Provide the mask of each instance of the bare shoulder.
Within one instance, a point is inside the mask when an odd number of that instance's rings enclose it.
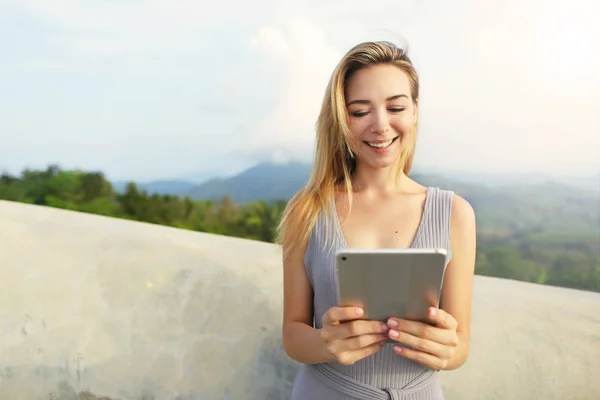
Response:
[[[282,246],[283,252],[283,335],[284,347],[288,352],[293,328],[295,322],[301,322],[311,326],[313,317],[312,312],[312,287],[305,268],[304,255],[306,248],[306,243],[300,243],[296,239],[301,233],[303,226],[298,223],[298,202],[302,197],[303,191],[301,190],[292,197],[286,206],[284,222],[286,231]]]
[[[458,229],[461,231],[465,230],[475,229],[476,218],[474,210],[471,204],[467,200],[460,196],[454,193],[453,197],[451,215],[451,222],[453,229]]]

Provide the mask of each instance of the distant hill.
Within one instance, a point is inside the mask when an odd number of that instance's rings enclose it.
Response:
[[[137,187],[146,191],[150,194],[166,194],[170,195],[183,196],[185,195],[198,184],[194,182],[179,180],[156,180],[158,181],[139,182],[135,182]],[[114,189],[118,192],[124,192],[129,181],[117,181],[112,183]]]
[[[563,180],[552,180],[542,176],[530,176],[527,182],[517,177],[511,182],[508,175],[499,180],[492,175],[487,182],[482,174],[475,176],[457,173],[455,178],[449,174],[443,175],[417,169],[410,177],[427,186],[435,186],[452,190],[468,200],[476,210],[479,222],[483,223],[482,229],[496,232],[522,230],[532,233],[552,231],[564,235],[576,234],[588,238],[598,238],[600,234],[600,191],[593,186],[588,190],[576,184],[565,184]],[[221,199],[228,194],[236,204],[258,201],[288,200],[308,182],[312,167],[310,164],[295,162],[284,164],[265,162],[252,167],[236,175],[225,178],[215,178],[200,184],[184,180],[161,180],[146,182],[136,182],[137,186],[152,194],[156,193],[190,197],[198,200]],[[118,191],[122,191],[127,183],[118,182],[113,185]]]
[[[566,185],[580,189],[589,190],[596,192],[600,192],[600,172],[584,174],[570,174],[565,173],[552,175],[529,172],[515,173],[498,173],[470,171],[458,171],[449,171],[444,175],[459,177],[463,180],[491,187],[497,187],[511,185],[518,185],[520,186],[532,184],[536,185],[541,184],[555,184]]]
[[[410,176],[425,186],[435,186],[453,191],[465,198],[472,204],[480,220],[485,222],[486,229],[521,229],[534,230],[543,228],[558,232],[598,235],[600,224],[600,195],[597,191],[587,190],[557,182],[548,181],[542,177],[532,177],[529,184],[518,181],[511,184],[497,183],[486,185],[481,181],[473,182],[459,175],[455,178],[439,174],[416,172]],[[255,166],[235,176],[224,179],[214,179],[193,188],[186,194],[195,199],[220,199],[228,195],[237,203],[256,201],[288,200],[305,185],[309,178],[312,165],[296,162],[287,164],[263,163]]]
[[[294,193],[304,186],[308,180],[311,170],[311,165],[297,162],[287,163],[288,164],[266,163],[261,163],[230,178],[216,178],[195,187],[188,191],[187,195],[195,199],[219,199],[228,194],[235,202],[242,203],[257,200],[271,201],[276,200],[287,200],[292,197]]]

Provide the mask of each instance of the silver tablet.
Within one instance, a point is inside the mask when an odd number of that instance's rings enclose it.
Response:
[[[364,308],[364,319],[384,321],[391,317],[428,322],[426,315],[428,307],[433,306],[438,307],[446,266],[446,249],[345,249],[337,251],[335,267],[337,280],[338,302],[339,306],[360,306]]]

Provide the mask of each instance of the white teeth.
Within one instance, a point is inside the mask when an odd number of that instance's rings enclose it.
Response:
[[[385,148],[389,146],[393,141],[393,139],[386,142],[382,142],[378,143],[367,142],[369,146],[376,148]]]

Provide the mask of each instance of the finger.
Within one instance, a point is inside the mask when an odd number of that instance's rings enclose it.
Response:
[[[346,338],[358,336],[375,333],[383,333],[387,334],[389,329],[387,324],[383,323],[379,321],[367,320],[356,320],[354,321],[346,322],[339,327],[341,332],[342,337]]]
[[[389,330],[389,337],[393,340],[408,346],[413,349],[416,350],[431,354],[439,358],[449,358],[452,354],[451,349],[447,346],[431,340],[421,338],[405,332],[399,332],[395,330]]]
[[[455,335],[452,334],[452,331],[418,321],[405,320],[403,319],[390,318],[388,321],[388,326],[392,329],[399,332],[405,332],[420,338],[446,345],[455,345]]]
[[[361,307],[332,307],[325,313],[322,319],[323,324],[331,325],[338,324],[343,321],[345,321],[357,319],[363,316],[364,312]]]
[[[340,351],[352,351],[361,349],[366,348],[374,344],[387,340],[388,337],[387,334],[368,334],[352,337],[341,341],[340,346]]]
[[[447,364],[447,360],[440,358],[428,353],[413,349],[405,348],[401,346],[395,346],[394,351],[398,354],[406,358],[414,361],[428,368],[435,370],[440,370],[445,369]]]
[[[435,323],[439,327],[451,330],[456,330],[458,326],[458,321],[448,313],[442,309],[437,308],[433,307],[430,307],[427,316],[429,320]]]
[[[381,350],[384,347],[385,341],[374,343],[366,347],[361,348],[356,350],[346,352],[341,355],[338,360],[341,364],[346,365],[351,365],[358,361],[374,354]]]

